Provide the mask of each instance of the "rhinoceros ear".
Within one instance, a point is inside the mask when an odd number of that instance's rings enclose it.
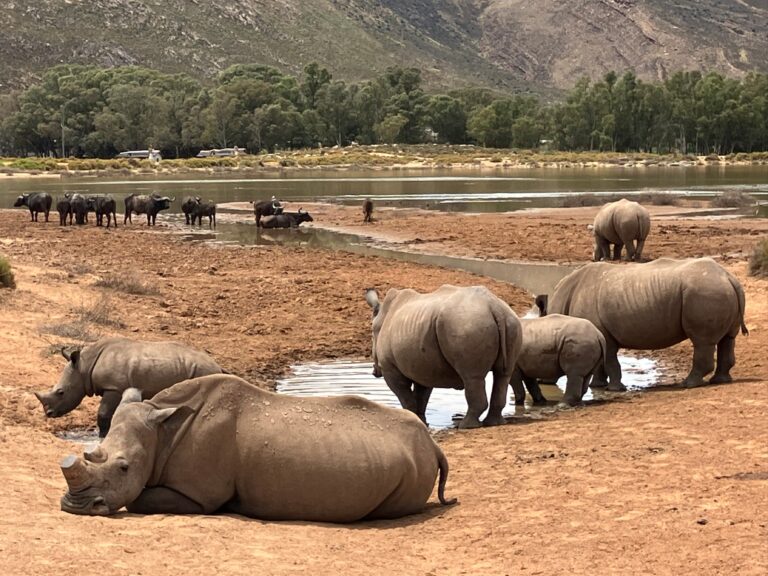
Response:
[[[587,226],[587,230],[592,231],[594,230],[594,225],[592,224],[588,224]]]
[[[77,350],[73,350],[70,354],[70,361],[74,367],[75,366],[76,366],[79,360],[81,351],[76,349]]]
[[[61,351],[62,356],[68,361],[70,361],[71,356],[69,352],[68,352],[66,348],[62,348]]]
[[[543,295],[539,295],[535,297],[535,305],[539,308],[540,316],[547,316],[548,295],[544,294]]]
[[[373,310],[374,315],[378,314],[380,307],[380,302],[376,290],[372,288],[367,288],[369,289],[365,289],[365,300]]]
[[[172,408],[159,409],[155,409],[150,412],[147,416],[147,423],[153,427],[157,427],[178,411],[178,407],[170,407]]]

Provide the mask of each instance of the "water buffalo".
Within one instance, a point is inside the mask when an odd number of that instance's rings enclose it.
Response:
[[[100,445],[85,452],[83,459],[70,454],[60,465],[69,489],[61,499],[61,510],[72,514],[111,515],[125,506],[129,512],[144,514],[209,514],[224,511],[266,520],[295,520],[329,522],[352,522],[364,519],[396,518],[423,511],[439,473],[438,498],[443,505],[455,503],[443,496],[449,468],[445,456],[424,425],[414,415],[353,396],[300,398],[264,391],[235,376],[213,375],[182,382],[142,402],[140,394],[127,390],[116,412],[112,429]]]
[[[106,214],[107,222],[107,228],[110,228],[110,219],[113,220],[115,228],[117,227],[116,214],[116,202],[112,196],[108,195],[93,195],[87,197],[89,208],[95,212],[97,226],[103,226],[103,218]]]
[[[594,236],[594,248],[593,261],[610,260],[610,245],[614,244],[613,259],[618,261],[621,257],[622,249],[626,245],[628,260],[641,260],[645,241],[649,233],[650,227],[650,215],[647,209],[636,202],[622,199],[603,206],[597,213],[592,228]]]
[[[71,208],[74,215],[76,224],[82,225],[88,222],[88,212],[91,211],[92,207],[88,201],[87,197],[76,192],[69,197]]]
[[[460,287],[445,285],[431,293],[422,294],[410,289],[390,289],[382,303],[374,289],[366,290],[366,300],[373,309],[372,323],[374,376],[383,377],[403,407],[415,413],[424,421],[427,404],[433,387],[464,389],[469,409],[458,428],[474,428],[480,426],[480,417],[488,406],[484,379],[489,372],[493,371],[493,387],[490,406],[483,425],[503,424],[502,410],[506,404],[507,389],[522,345],[522,333],[520,321],[508,305],[482,286]]]
[[[49,222],[49,214],[52,203],[52,196],[44,191],[39,193],[26,193],[18,196],[14,203],[14,207],[27,206],[30,212],[31,221],[36,222],[38,221],[38,216],[40,212],[44,212],[45,222]]]
[[[362,209],[364,217],[364,223],[368,223],[372,222],[373,202],[371,199],[368,198],[363,201]]]
[[[205,201],[199,200],[193,209],[192,216],[192,225],[197,220],[198,225],[202,225],[202,219],[204,216],[208,217],[210,229],[211,225],[215,228],[216,224],[216,204],[210,200]]]
[[[188,196],[184,197],[181,205],[181,209],[185,216],[185,223],[188,225],[195,223],[191,219],[195,207],[200,201],[200,197],[192,197]]]
[[[551,296],[539,295],[536,302],[542,314],[555,313],[584,318],[592,322],[602,333],[606,340],[605,367],[595,370],[592,387],[608,384],[605,372],[610,380],[609,389],[624,390],[617,353],[619,348],[646,350],[663,349],[690,338],[693,345],[693,367],[682,384],[689,387],[701,385],[705,376],[715,369],[714,354],[717,348],[717,367],[710,383],[731,382],[730,370],[735,364],[735,338],[739,332],[748,333],[744,321],[745,298],[743,288],[736,278],[710,258],[696,258],[681,260],[663,258],[649,263],[614,266],[604,262],[587,264],[560,280]]]
[[[63,198],[58,200],[56,207],[60,217],[60,225],[65,227],[66,223],[67,215],[69,218],[69,225],[72,226],[73,212],[70,199],[67,197]]]
[[[588,320],[556,314],[552,314],[544,317],[521,319],[523,339],[523,344],[511,382],[516,404],[523,405],[525,397],[524,383],[536,405],[547,402],[539,387],[538,379],[555,381],[563,375],[567,376],[566,391],[562,403],[572,406],[578,404],[586,392],[592,374],[603,364],[606,346],[605,339],[599,330]]]
[[[282,204],[273,196],[271,200],[267,201],[252,201],[257,226],[259,227],[262,217],[282,214],[283,210]]]
[[[100,436],[104,436],[108,431],[112,417],[123,391],[132,387],[141,389],[144,397],[150,398],[160,391],[180,381],[195,377],[222,372],[221,367],[209,356],[202,352],[173,341],[149,342],[120,338],[104,338],[80,351],[76,350],[70,353],[63,350],[62,354],[68,361],[59,381],[49,393],[34,393],[42,404],[46,417],[57,417],[67,414],[79,405],[85,396],[102,396],[97,419]]]
[[[293,228],[297,227],[303,222],[312,222],[313,219],[309,213],[300,208],[298,212],[283,212],[283,213],[265,217],[261,219],[260,226],[265,229],[276,228]]]
[[[125,207],[124,224],[127,222],[132,222],[132,212],[138,215],[143,214],[147,214],[147,225],[155,225],[157,214],[162,210],[170,209],[170,204],[175,201],[175,197],[162,197],[156,194],[148,195],[141,195],[131,194],[125,198]]]

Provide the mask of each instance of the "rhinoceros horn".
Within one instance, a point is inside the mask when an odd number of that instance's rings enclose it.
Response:
[[[106,451],[102,449],[100,445],[97,444],[84,450],[84,458],[88,461],[94,463],[104,463],[107,459],[107,455]]]
[[[88,485],[88,473],[84,462],[74,455],[70,455],[63,459],[60,465],[63,474],[70,490],[71,491],[76,491]]]

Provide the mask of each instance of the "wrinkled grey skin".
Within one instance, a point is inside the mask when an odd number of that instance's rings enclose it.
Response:
[[[97,418],[100,437],[106,435],[114,412],[124,390],[133,387],[141,390],[145,398],[150,398],[160,391],[178,382],[194,377],[223,372],[221,367],[207,354],[177,342],[167,341],[155,342],[139,341],[122,338],[104,338],[80,351],[76,350],[70,354],[62,350],[62,355],[69,361],[56,385],[47,393],[35,393],[47,417],[61,417],[76,408],[86,396],[102,396]]]
[[[191,220],[192,215],[196,205],[200,203],[200,197],[190,197],[188,196],[183,198],[181,206],[182,211],[185,216],[185,223],[189,225],[193,224],[193,220]]]
[[[260,226],[262,217],[282,214],[283,210],[282,204],[279,201],[266,200],[262,201],[252,201],[254,211],[255,219],[257,226]]]
[[[87,215],[91,208],[87,199],[83,194],[75,193],[69,197],[72,211],[75,217],[76,224],[83,225],[89,221]]]
[[[169,209],[172,202],[175,201],[175,197],[161,197],[155,194],[149,195],[141,195],[131,194],[124,199],[125,205],[124,225],[127,221],[132,223],[132,212],[138,215],[143,214],[147,214],[147,225],[155,225],[157,215],[160,211]]]
[[[588,264],[565,277],[557,285],[551,297],[539,296],[536,301],[542,314],[558,313],[590,320],[604,335],[606,342],[605,368],[596,370],[591,386],[602,386],[610,379],[609,389],[622,390],[621,371],[617,356],[618,348],[649,350],[666,348],[687,339],[691,340],[694,349],[692,369],[683,382],[683,386],[692,387],[701,385],[705,376],[715,370],[711,383],[731,382],[730,370],[735,364],[735,338],[739,332],[748,333],[744,321],[745,298],[743,289],[738,280],[710,258],[678,260],[664,258],[649,263],[615,266],[605,263]],[[712,359],[717,349],[717,367]]]
[[[88,205],[91,210],[95,212],[97,226],[103,226],[103,219],[106,214],[107,221],[107,228],[110,228],[110,220],[114,221],[114,227],[117,228],[116,213],[116,203],[113,197],[109,195],[92,195],[87,197]]]
[[[71,227],[73,218],[73,213],[70,199],[66,197],[65,198],[58,200],[56,207],[60,217],[60,226],[66,226],[67,215],[69,218],[69,224]]]
[[[45,222],[49,222],[49,214],[52,203],[52,197],[47,193],[43,192],[41,193],[26,193],[18,196],[14,203],[14,207],[27,206],[30,212],[31,221],[36,222],[38,221],[38,216],[40,212],[44,212]]]
[[[213,375],[182,382],[143,402],[135,391],[127,390],[115,414],[113,427],[100,446],[85,452],[83,460],[71,454],[60,464],[69,488],[60,503],[63,511],[76,514],[110,515],[126,506],[129,512],[145,514],[208,514],[224,511],[267,520],[296,520],[350,523],[361,519],[394,518],[422,511],[431,494],[439,471],[438,496],[442,504],[453,504],[443,496],[448,472],[447,460],[425,426],[414,415],[353,396],[300,398],[263,391],[234,376]]]
[[[605,339],[599,330],[588,320],[556,314],[552,314],[541,318],[522,318],[523,345],[511,383],[517,405],[523,405],[525,397],[524,382],[535,404],[541,404],[546,402],[539,386],[538,380],[555,381],[563,375],[567,376],[566,391],[562,403],[572,406],[579,404],[587,389],[591,376],[603,363],[606,346]]]
[[[593,261],[611,260],[610,245],[614,244],[613,259],[618,261],[621,257],[622,249],[626,245],[627,260],[641,261],[645,241],[650,231],[650,215],[647,209],[636,202],[625,199],[604,205],[596,215],[593,226],[594,244]]]
[[[297,227],[303,222],[312,222],[313,219],[309,213],[300,209],[298,212],[285,212],[278,214],[261,218],[259,226],[266,229],[279,228],[293,228]]]
[[[372,222],[373,200],[366,198],[363,203],[363,207],[364,223],[368,223]]]
[[[210,200],[203,201],[198,199],[197,203],[193,209],[191,218],[193,225],[196,220],[198,225],[202,225],[202,219],[204,216],[208,218],[209,222],[209,228],[216,226],[216,204]]]
[[[521,323],[509,306],[483,287],[458,287],[445,285],[431,293],[422,294],[410,289],[390,289],[382,303],[374,289],[366,290],[366,300],[373,309],[374,314],[372,323],[374,376],[382,376],[403,407],[415,413],[426,423],[425,411],[433,387],[464,389],[469,409],[458,428],[474,428],[481,425],[479,418],[489,405],[485,389],[485,376],[493,371],[493,387],[489,411],[482,425],[497,425],[503,423],[502,411],[506,404],[507,389],[522,345]]]

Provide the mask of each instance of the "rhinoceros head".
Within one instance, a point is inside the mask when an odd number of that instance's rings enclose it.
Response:
[[[66,512],[85,515],[111,515],[138,498],[152,474],[158,442],[158,432],[160,425],[176,412],[177,408],[157,409],[141,401],[141,392],[136,389],[129,389],[124,392],[122,400],[114,415],[109,432],[100,445],[85,451],[83,459],[71,454],[59,464],[69,489],[61,499],[61,509]]]
[[[378,378],[382,377],[382,373],[377,356],[377,339],[383,323],[385,314],[381,314],[381,303],[376,290],[372,288],[365,289],[365,300],[373,310],[372,329],[372,348],[373,370],[373,376]]]
[[[80,369],[80,351],[76,350],[70,353],[63,349],[61,353],[69,362],[63,371],[59,381],[49,393],[34,393],[42,405],[46,417],[58,417],[68,413],[78,406],[86,395],[86,388],[83,374]]]

